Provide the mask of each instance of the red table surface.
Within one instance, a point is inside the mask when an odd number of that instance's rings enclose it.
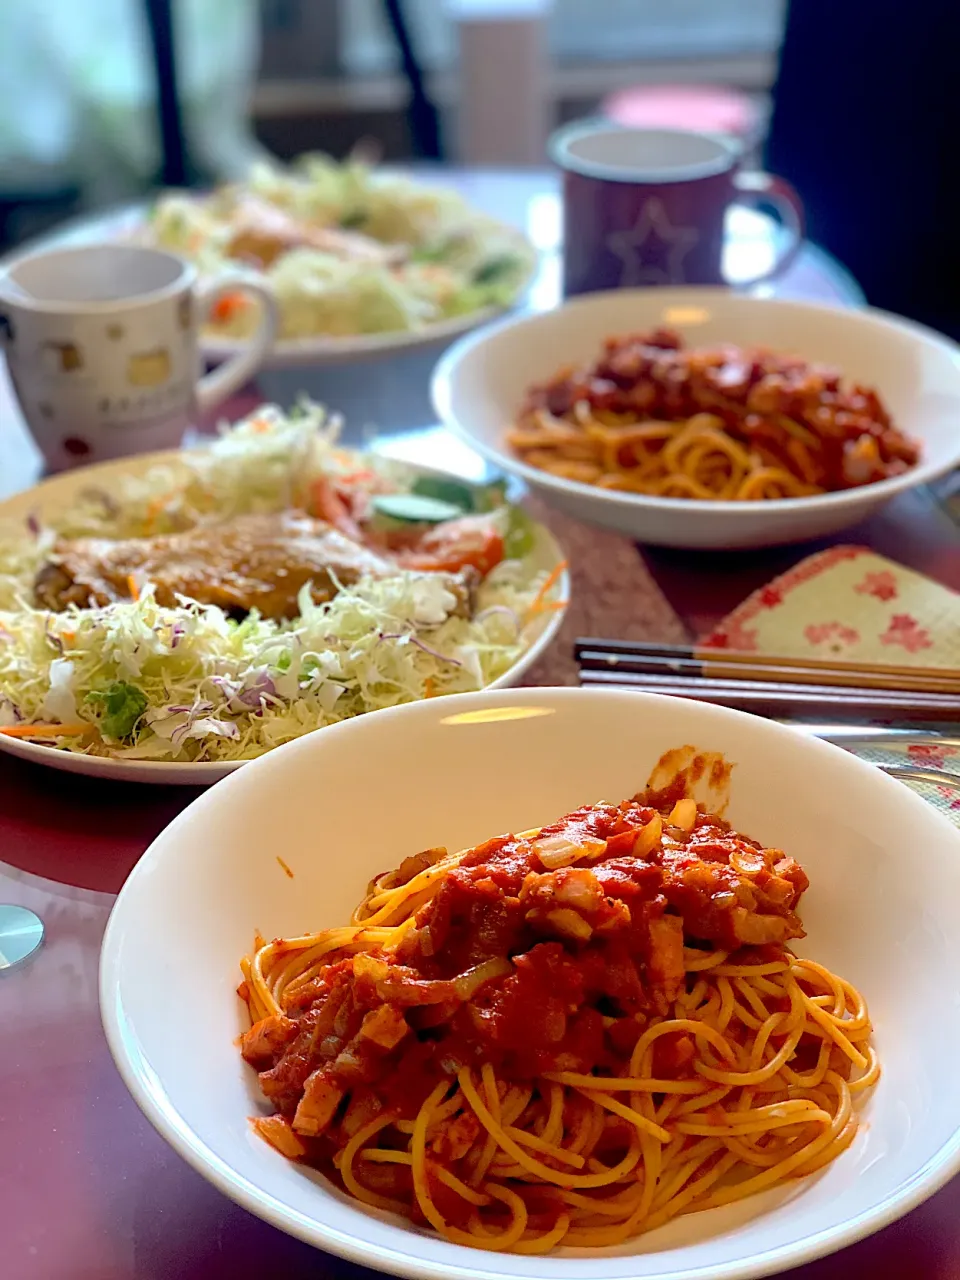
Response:
[[[196,789],[143,787],[68,775],[0,756],[0,901],[32,906],[46,923],[46,944],[28,964],[0,975],[0,1280],[273,1280],[313,1280],[370,1274],[282,1235],[232,1204],[175,1155],[144,1120],[122,1085],[108,1052],[100,1024],[97,1000],[98,947],[114,895],[149,842],[197,793]],[[705,630],[755,588],[814,548],[808,546],[760,553],[704,554],[631,549],[626,540],[568,525],[558,531],[572,558],[575,592],[582,597],[571,627],[620,616],[617,634],[673,641]],[[847,1280],[847,1276],[894,1280],[960,1280],[960,1183],[958,1179],[915,1212],[869,1240],[791,1273],[798,1280]],[[931,496],[925,492],[905,496],[849,535],[960,590],[960,534]],[[813,268],[808,289],[798,276],[792,296],[822,296],[824,282]],[[571,679],[570,661],[543,669],[550,679]],[[22,485],[30,482],[33,462],[21,451],[6,457],[26,459]],[[0,390],[0,437],[9,405]]]

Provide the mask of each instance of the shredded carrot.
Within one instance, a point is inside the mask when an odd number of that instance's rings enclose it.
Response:
[[[176,494],[172,491],[154,498],[148,505],[146,513],[147,531],[152,532],[157,520],[164,510],[167,504]]]
[[[228,323],[235,317],[237,313],[245,309],[249,304],[247,296],[239,292],[233,292],[224,295],[213,304],[210,313],[212,320],[217,323]]]
[[[127,577],[127,583],[128,589],[131,599],[135,602],[139,600],[140,590],[134,575],[130,573]]]
[[[531,615],[540,610],[548,594],[557,583],[569,565],[565,560],[560,562],[553,568],[544,582],[539,589],[528,611]]]
[[[436,682],[432,676],[426,676],[424,683],[424,695],[426,698],[430,698],[436,695]]]
[[[252,420],[250,424],[252,431],[259,434],[269,432],[271,424],[267,418],[259,417]]]
[[[24,738],[71,737],[85,734],[93,730],[94,726],[85,722],[73,724],[20,724],[0,727],[0,734],[13,738]]]
[[[294,874],[293,872],[283,858],[278,855],[277,854],[276,859],[282,869],[289,878],[294,878]]]
[[[533,617],[543,613],[554,612],[558,612],[567,607],[568,601],[563,600],[561,601],[550,601],[531,607],[528,613],[527,617]]]
[[[76,633],[72,631],[66,631],[61,634],[61,639],[68,644],[73,644],[76,638]]]

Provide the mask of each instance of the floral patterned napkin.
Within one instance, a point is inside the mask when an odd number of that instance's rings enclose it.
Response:
[[[846,661],[923,667],[960,667],[960,594],[861,546],[839,545],[809,557],[750,596],[698,645],[794,657],[835,658]]]
[[[960,594],[861,546],[841,545],[813,555],[751,595],[697,645],[800,658],[815,657],[925,668],[960,667]],[[872,762],[936,768],[958,776],[958,788],[924,783],[906,783],[960,827],[960,748],[930,743],[884,744],[850,745],[858,756]],[[927,728],[949,734],[952,730],[941,723]]]

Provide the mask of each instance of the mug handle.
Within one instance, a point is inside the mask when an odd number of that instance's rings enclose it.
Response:
[[[735,284],[739,287],[751,286],[777,278],[795,261],[803,244],[805,233],[805,217],[802,203],[796,191],[786,180],[762,171],[746,170],[733,174],[733,180],[739,194],[735,201],[753,207],[769,207],[774,209],[790,235],[791,242],[768,271],[748,280],[738,280]]]
[[[257,371],[275,340],[279,327],[279,313],[274,295],[267,287],[243,278],[235,279],[228,278],[198,288],[195,294],[199,315],[205,318],[218,300],[227,295],[241,293],[252,295],[262,304],[259,325],[245,349],[199,379],[196,390],[197,407],[201,414],[210,411],[247,382]]]

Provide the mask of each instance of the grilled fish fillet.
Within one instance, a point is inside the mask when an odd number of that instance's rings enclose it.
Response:
[[[263,269],[268,269],[284,254],[296,248],[313,248],[346,261],[388,266],[402,261],[406,255],[405,247],[384,244],[368,236],[335,227],[320,227],[298,218],[253,195],[245,193],[238,196],[234,209],[233,234],[227,249],[229,257],[258,264]]]
[[[396,565],[326,524],[296,511],[277,514],[240,516],[226,522],[165,536],[124,540],[84,539],[59,541],[34,581],[37,604],[58,612],[73,604],[79,607],[102,606],[131,596],[131,583],[147,580],[154,585],[158,604],[173,607],[179,594],[237,615],[256,608],[266,618],[280,619],[298,616],[297,594],[308,581],[318,603],[334,597],[338,584],[350,585],[365,575],[382,576],[396,571]]]

